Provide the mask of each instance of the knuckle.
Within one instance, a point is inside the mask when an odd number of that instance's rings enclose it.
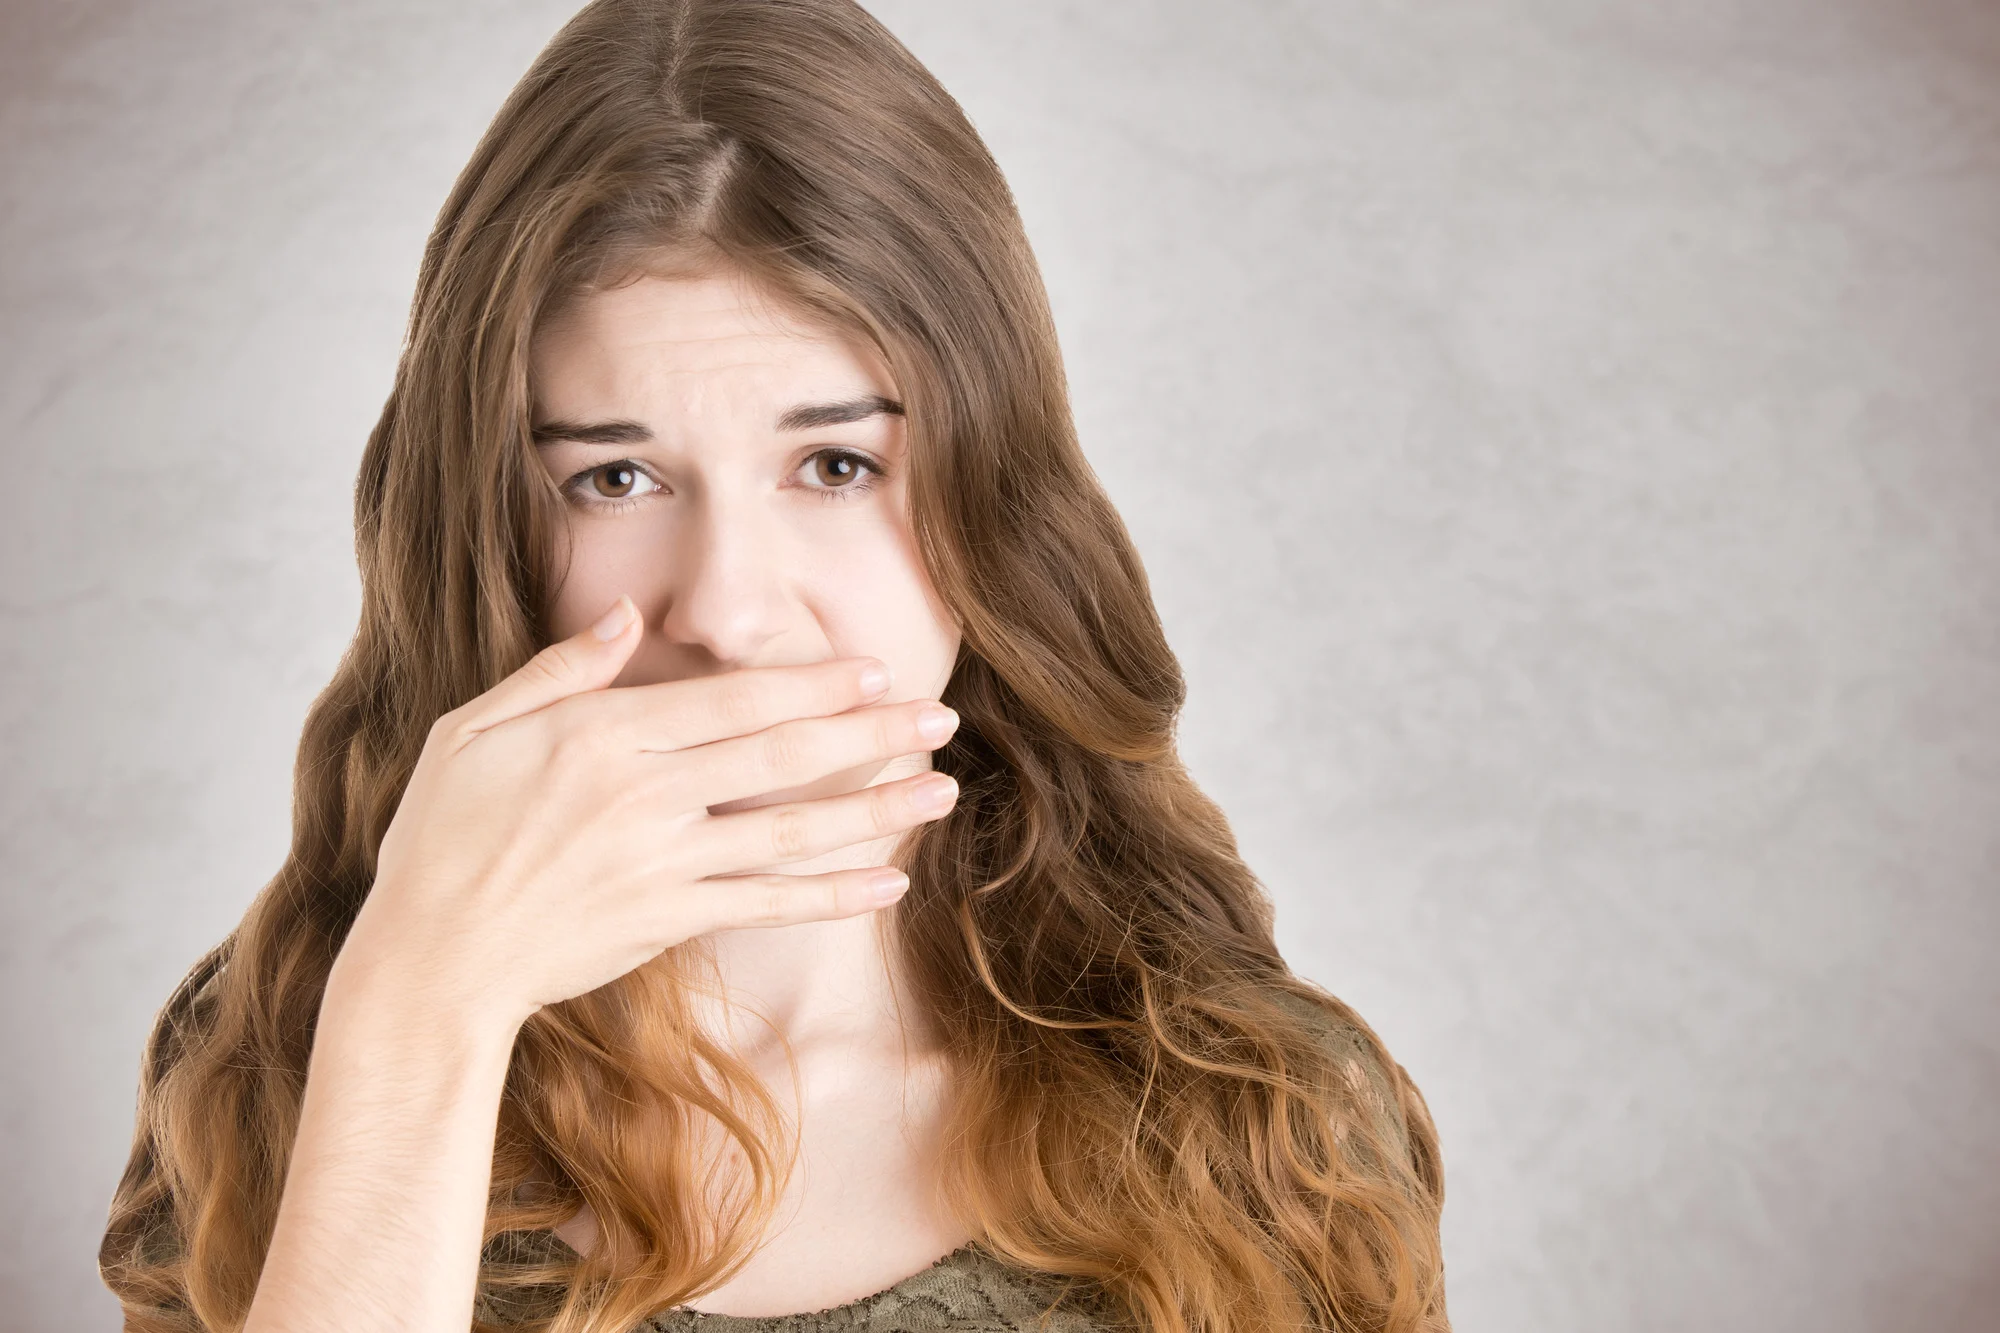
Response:
[[[427,732],[424,748],[431,752],[450,753],[459,750],[469,741],[471,734],[468,717],[465,710],[461,708],[448,711],[434,720]]]
[[[437,745],[454,739],[458,732],[461,718],[458,710],[452,710],[439,715],[431,724],[427,733],[427,745]]]
[[[772,852],[780,859],[795,859],[805,854],[810,845],[810,829],[806,812],[795,805],[775,810],[770,823],[770,844]]]
[[[564,768],[587,768],[595,764],[602,756],[604,748],[603,736],[598,728],[580,724],[573,718],[552,719],[546,726],[547,734],[545,744],[552,764]]]
[[[871,793],[868,811],[869,820],[876,833],[882,834],[897,830],[909,822],[912,811],[912,804],[906,792],[893,792],[884,788],[874,788]]]
[[[521,669],[522,674],[531,679],[558,683],[568,681],[573,674],[568,645],[560,641],[545,647],[534,654]]]
[[[840,914],[840,900],[838,884],[830,878],[822,877],[811,882],[806,888],[807,900],[814,916],[820,918],[829,918]]]
[[[775,924],[785,921],[789,916],[790,895],[782,884],[775,880],[766,880],[761,883],[753,896],[755,903],[755,919],[762,924]]]
[[[711,706],[717,720],[735,734],[753,725],[762,715],[762,691],[749,680],[736,679],[718,684],[713,695]]]
[[[782,774],[792,773],[804,768],[811,758],[814,746],[810,738],[801,728],[788,724],[771,728],[762,734],[760,759],[766,772]]]

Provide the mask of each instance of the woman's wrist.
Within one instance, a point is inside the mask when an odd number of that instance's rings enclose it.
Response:
[[[453,1069],[461,1074],[481,1070],[503,1077],[522,1019],[489,1002],[393,977],[342,975],[329,975],[315,1030],[315,1053],[342,1049],[365,1054],[371,1067],[406,1069],[413,1077],[428,1069]]]
[[[352,930],[330,969],[321,1002],[319,1024],[366,1030],[372,1040],[423,1047],[511,1051],[514,1039],[533,1007],[514,1004],[470,964],[462,965],[435,952],[410,958],[376,946],[365,915]]]

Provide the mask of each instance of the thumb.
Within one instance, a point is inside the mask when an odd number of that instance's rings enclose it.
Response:
[[[547,645],[506,678],[459,710],[459,727],[470,735],[545,707],[571,695],[608,687],[627,663],[641,638],[637,608],[628,595],[622,595],[596,623],[572,636]]]

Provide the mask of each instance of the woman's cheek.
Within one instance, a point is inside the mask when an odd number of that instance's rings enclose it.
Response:
[[[940,621],[941,604],[930,591],[928,578],[904,543],[892,540],[848,545],[816,562],[813,596],[835,656],[870,654],[888,663],[896,679],[890,697],[897,699],[934,697],[943,690],[956,655],[957,633],[948,620]]]
[[[552,639],[570,637],[592,623],[621,593],[633,596],[643,608],[651,605],[666,576],[666,563],[660,558],[658,537],[639,522],[609,523],[584,519],[572,521],[568,534],[569,559],[564,580],[554,599],[549,628]]]

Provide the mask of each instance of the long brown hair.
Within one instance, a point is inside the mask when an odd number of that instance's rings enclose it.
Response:
[[[964,635],[946,697],[963,723],[934,763],[961,782],[958,808],[905,844],[913,887],[893,911],[895,948],[956,1069],[946,1196],[983,1245],[1007,1262],[1072,1277],[1110,1322],[1165,1331],[1444,1329],[1437,1138],[1414,1085],[1350,1008],[1292,974],[1273,943],[1270,902],[1174,751],[1184,685],[1130,538],[1078,448],[1047,298],[1004,179],[959,107],[893,36],[849,0],[596,0],[560,31],[509,97],[452,190],[428,242],[396,381],[364,455],[355,497],[364,604],[353,644],[307,718],[297,763],[290,855],[231,936],[195,966],[161,1013],[144,1058],[134,1150],[114,1201],[99,1261],[134,1330],[237,1330],[246,1316],[273,1228],[325,976],[370,886],[376,850],[434,718],[494,684],[543,644],[561,504],[531,454],[528,349],[533,332],[568,302],[674,252],[718,255],[767,281],[799,308],[871,338],[890,362],[907,411],[913,522],[923,560]],[[690,950],[682,947],[607,987],[536,1013],[521,1031],[500,1111],[481,1300],[531,1286],[561,1297],[532,1323],[564,1333],[612,1333],[720,1283],[754,1250],[783,1181],[773,1105],[746,1068],[689,1022]],[[723,1128],[750,1186],[720,1212],[701,1203],[696,1117]],[[510,1263],[503,1241],[552,1227],[587,1202],[599,1221],[598,1247]]]

